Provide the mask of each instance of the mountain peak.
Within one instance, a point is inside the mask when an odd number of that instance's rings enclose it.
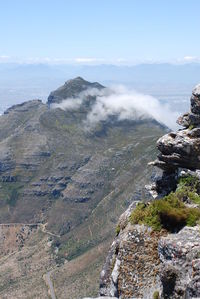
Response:
[[[97,82],[91,82],[87,81],[81,77],[80,76],[76,77],[76,78],[66,81],[64,85],[60,87],[56,90],[52,92],[51,93],[48,98],[48,104],[50,105],[55,103],[59,103],[68,98],[75,98],[82,92],[87,89],[92,88],[100,89],[105,88],[105,87]]]
[[[75,79],[71,79],[67,81],[66,80],[66,84],[76,81],[77,83],[77,81],[82,82],[89,82],[87,81],[81,77],[79,76],[77,77],[73,78]]]

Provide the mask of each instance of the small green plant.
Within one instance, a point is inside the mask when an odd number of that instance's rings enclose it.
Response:
[[[116,228],[115,233],[116,231],[116,236],[118,236],[120,232],[120,225],[117,225]]]
[[[188,199],[192,202],[198,204],[200,204],[200,197],[197,193],[197,192],[192,190],[191,188],[186,186],[182,186],[182,187],[177,189],[176,194],[179,199],[183,201],[186,201],[184,200]]]
[[[159,291],[155,291],[153,294],[153,299],[160,299]]]
[[[191,124],[188,129],[191,130],[195,128],[195,126]]]
[[[111,268],[113,271],[116,261],[116,256],[114,256],[113,260],[112,258]]]
[[[184,177],[182,177],[179,179],[178,184],[178,188],[182,186],[185,186],[190,187],[194,190],[195,188],[195,190],[199,188],[200,188],[200,182],[198,177],[190,175]]]
[[[200,182],[198,178],[194,176],[188,175],[190,176],[180,178],[178,184],[178,186],[176,192],[177,196],[184,201],[184,199],[188,198],[193,202],[197,204],[200,204],[200,195],[199,197],[200,190]]]

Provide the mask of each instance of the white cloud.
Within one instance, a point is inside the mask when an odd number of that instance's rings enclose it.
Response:
[[[115,86],[109,89],[107,88],[102,90],[94,89],[90,89],[86,91],[82,92],[78,98],[72,98],[64,100],[62,103],[53,105],[52,108],[60,108],[66,110],[75,110],[79,108],[84,102],[87,98],[87,95],[96,96],[96,100],[87,116],[85,123],[86,127],[90,127],[101,121],[106,120],[109,116],[113,115],[117,116],[119,120],[140,120],[153,118],[159,122],[164,124],[171,128],[176,128],[176,120],[179,114],[179,113],[171,110],[168,105],[161,104],[157,99],[149,95],[145,95],[137,92],[133,90],[128,89],[123,86]]]
[[[74,110],[78,109],[81,105],[82,103],[82,99],[80,98],[67,98],[69,99],[65,100],[61,103],[60,104],[56,104],[56,103],[51,105],[51,108],[60,108],[64,110]]]
[[[0,61],[6,61],[10,59],[10,56],[6,55],[0,55]]]
[[[76,58],[74,59],[76,63],[90,63],[103,62],[104,60],[105,59],[97,58],[82,57],[78,58]]]
[[[194,61],[199,61],[199,58],[195,56],[185,56],[184,59],[184,61],[189,62],[194,62],[192,61],[196,62]]]

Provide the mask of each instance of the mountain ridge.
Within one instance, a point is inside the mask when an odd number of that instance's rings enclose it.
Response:
[[[148,196],[139,187],[141,183],[146,184],[151,171],[146,168],[146,163],[155,158],[156,152],[153,143],[167,130],[163,126],[151,119],[123,122],[116,119],[111,122],[99,122],[90,133],[84,129],[83,122],[90,106],[79,107],[76,111],[50,108],[39,100],[34,100],[10,108],[0,119],[0,223],[42,223],[50,233],[61,237],[48,236],[49,240],[43,239],[40,227],[30,236],[30,240],[24,240],[22,244],[23,250],[31,250],[27,247],[30,242],[41,245],[50,242],[41,251],[48,247],[48,265],[60,265],[54,283],[60,285],[58,298],[66,298],[66,293],[73,298],[77,298],[77,294],[85,296],[87,290],[80,287],[84,282],[83,277],[79,276],[79,287],[77,285],[75,294],[71,283],[77,273],[68,278],[69,285],[65,280],[67,274],[61,270],[68,266],[63,263],[68,260],[70,265],[81,258],[83,262],[86,276],[96,282],[91,288],[91,296],[97,291],[98,270],[100,268],[108,246],[112,239],[114,229],[118,218],[121,213],[129,204],[133,198],[137,198],[141,193],[143,197]],[[13,254],[13,267],[20,267],[21,263]],[[89,269],[86,262],[89,252],[93,252]],[[31,280],[35,281],[35,276],[29,270],[27,283]],[[27,285],[24,281],[21,291],[27,291]],[[11,284],[9,290],[11,298],[14,290]],[[44,287],[40,281],[42,293],[45,299]],[[21,280],[19,272],[19,277],[16,283],[16,289]],[[40,265],[42,272],[46,270],[45,266]],[[96,101],[94,96],[91,100],[91,105]],[[0,296],[4,296],[5,289],[0,292]],[[11,272],[8,279],[14,279]],[[37,258],[33,261],[37,266]],[[79,93],[74,92],[74,98]],[[2,279],[5,272],[2,270]],[[100,249],[101,255],[97,254]]]

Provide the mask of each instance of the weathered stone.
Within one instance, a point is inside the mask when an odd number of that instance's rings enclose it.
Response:
[[[196,226],[197,227],[186,227],[182,229],[179,233],[175,234],[170,234],[166,237],[162,237],[160,241],[158,246],[159,256],[161,261],[161,265],[160,278],[162,283],[163,289],[163,298],[171,298],[175,299],[182,298],[199,298],[200,294],[200,286],[199,282],[200,272],[200,261],[199,257],[200,247],[200,235],[199,231],[200,227]]]
[[[174,182],[176,183],[175,177],[177,173],[180,168],[184,168],[192,170],[200,169],[200,126],[200,105],[200,84],[194,88],[192,93],[191,102],[191,112],[187,113],[182,116],[178,118],[177,123],[186,128],[175,132],[171,132],[167,134],[160,138],[157,142],[157,147],[160,153],[155,161],[148,164],[158,167],[164,171],[163,176],[160,180],[157,181],[155,191],[162,194],[167,193],[175,188],[174,187],[171,179],[174,175]]]
[[[190,120],[189,118],[190,114],[188,113],[186,113],[184,114],[177,119],[177,124],[182,125],[180,126],[186,127],[186,128],[190,126]]]
[[[184,114],[177,119],[177,123],[182,126],[186,128],[190,127],[191,126],[199,126],[200,124],[200,115],[191,113],[188,113]]]
[[[191,102],[191,109],[192,113],[196,114],[200,114],[200,84],[198,84],[194,89],[192,93]]]
[[[101,274],[100,295],[103,296],[114,296],[121,299],[136,298],[153,298],[153,294],[155,290],[160,290],[160,284],[158,275],[160,264],[157,248],[159,239],[163,232],[162,233],[154,232],[148,227],[137,225],[130,225],[130,222],[120,233],[119,235],[112,245],[111,250],[108,256],[106,265],[105,265]]]

